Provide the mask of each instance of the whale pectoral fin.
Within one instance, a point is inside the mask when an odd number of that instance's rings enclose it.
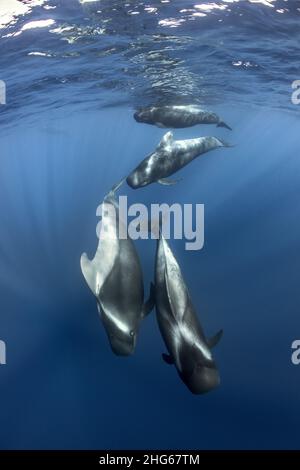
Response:
[[[169,365],[173,365],[174,363],[174,361],[170,355],[163,353],[162,355],[162,359],[165,360],[163,361]]]
[[[220,121],[217,125],[217,127],[221,127],[225,128],[229,130],[232,130],[232,128],[224,122],[222,121]]]
[[[101,307],[101,305],[98,299],[97,302],[97,308],[100,318],[102,318],[103,313]]]
[[[150,292],[148,300],[147,300],[143,306],[142,315],[143,318],[145,318],[153,309],[155,305],[155,288],[153,283],[151,281],[150,288]]]
[[[223,333],[223,332],[222,328],[219,332],[207,341],[209,348],[211,349],[218,344],[218,343],[222,337]]]
[[[162,178],[158,180],[157,179],[157,183],[164,185],[168,185],[167,186],[178,184],[177,183],[182,180],[178,179],[180,180],[174,180]]]
[[[217,140],[219,144],[217,145],[221,145],[221,147],[229,148],[233,148],[235,145],[230,144],[227,142],[221,139],[217,139]]]

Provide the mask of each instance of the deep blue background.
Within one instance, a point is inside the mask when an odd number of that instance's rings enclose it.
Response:
[[[181,265],[204,327],[209,336],[223,326],[225,335],[215,351],[222,379],[220,388],[205,396],[192,396],[180,381],[174,369],[163,363],[160,356],[164,349],[153,314],[142,325],[135,357],[123,358],[113,357],[97,313],[96,304],[81,275],[79,261],[81,253],[86,249],[91,257],[96,247],[96,208],[106,191],[152,148],[163,134],[163,130],[136,124],[131,117],[131,111],[126,108],[71,118],[55,115],[32,128],[22,127],[2,138],[0,187],[1,241],[1,338],[7,342],[7,365],[0,368],[1,392],[1,418],[0,441],[2,448],[263,448],[286,448],[298,446],[299,371],[290,361],[290,342],[299,336],[299,206],[297,202],[300,175],[297,155],[298,121],[292,116],[264,112],[226,111],[227,119],[236,130],[228,136],[224,129],[217,132],[236,144],[233,149],[214,152],[194,162],[180,173],[183,179],[176,187],[151,186],[138,192],[125,188],[122,193],[137,202],[196,202],[205,204],[205,248],[198,252],[186,252],[181,241],[170,243]],[[146,291],[152,277],[155,241],[138,242],[145,274]],[[200,132],[196,128],[176,132],[176,136],[194,137]],[[202,132],[215,134],[215,128],[204,126]]]
[[[188,2],[152,3],[159,11],[148,13],[140,2],[128,1],[129,7],[111,9],[119,2],[94,2],[82,5],[77,0],[55,1],[49,0],[1,30],[1,78],[7,81],[8,104],[0,110],[0,336],[7,343],[7,365],[0,367],[0,449],[187,448],[191,449],[240,448],[299,448],[300,368],[291,364],[291,342],[300,337],[300,302],[299,109],[290,100],[292,80],[299,79],[299,13],[294,2],[273,1],[274,7],[246,2],[227,3],[228,9],[211,9],[205,17],[182,11]],[[124,185],[121,192],[133,202],[205,203],[205,247],[199,252],[185,251],[183,241],[169,241],[180,264],[207,336],[223,328],[225,334],[214,352],[221,374],[221,387],[204,396],[192,396],[173,369],[160,359],[164,348],[153,313],[142,324],[135,356],[121,359],[112,354],[92,296],[80,272],[80,254],[86,250],[91,258],[96,250],[96,209],[108,190],[152,150],[164,134],[164,130],[136,123],[132,117],[135,107],[156,101],[199,102],[218,112],[234,128],[233,132],[204,125],[174,132],[175,139],[217,134],[236,146],[206,154],[181,171],[182,181],[173,187],[153,185],[135,192]],[[155,241],[137,242],[143,266],[146,296],[153,276]],[[52,27],[20,30],[29,21],[54,18]],[[158,22],[170,18],[184,20],[175,27]],[[44,9],[45,4],[56,8]]]

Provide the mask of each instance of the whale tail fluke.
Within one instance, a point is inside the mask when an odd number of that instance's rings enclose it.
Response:
[[[105,197],[104,199],[106,202],[110,201],[114,201],[115,199],[116,193],[121,186],[122,186],[126,179],[127,178],[123,178],[122,180],[114,185],[113,186]]]
[[[229,130],[232,130],[232,128],[223,121],[220,121],[217,125],[217,127],[221,127],[225,128]]]
[[[111,188],[110,193],[113,193],[114,194],[123,184],[126,178],[124,178],[119,182],[117,183]]]

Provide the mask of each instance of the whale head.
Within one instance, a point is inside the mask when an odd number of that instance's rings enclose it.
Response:
[[[143,182],[143,178],[141,174],[137,168],[136,170],[131,173],[127,178],[126,180],[128,185],[133,189],[136,189],[144,185]]]
[[[109,341],[113,353],[119,356],[128,356],[133,354],[136,346],[137,328],[136,328],[115,316],[110,312],[106,310],[104,311],[99,309],[99,304],[98,309],[101,315],[104,327],[106,331]]]
[[[220,378],[218,370],[215,366],[210,367],[199,363],[195,365],[191,374],[187,374],[183,373],[180,374],[183,381],[189,389],[193,394],[201,394],[206,393],[212,390],[217,387],[220,383]]]
[[[154,124],[153,123],[153,108],[143,108],[139,110],[137,110],[134,114],[134,118],[137,122],[142,123]]]
[[[110,332],[108,335],[111,348],[114,354],[118,355],[119,356],[128,356],[133,354],[135,349],[136,343],[136,338],[134,333],[132,330],[132,335],[125,335],[118,333],[120,332],[114,333]]]
[[[167,132],[162,138],[154,152],[153,152],[144,159],[126,179],[127,183],[131,188],[135,189],[146,186],[160,179],[159,164],[160,160],[168,151],[169,153],[173,143],[173,136],[172,132]]]
[[[127,178],[126,180],[128,185],[132,188],[135,189],[146,186],[154,181],[154,175],[152,175],[153,170],[152,169],[153,165],[152,162],[156,155],[156,152],[154,152],[151,154],[137,166]]]
[[[151,183],[145,175],[137,169],[128,176],[126,182],[127,180],[127,184],[133,189],[135,189],[146,186]]]
[[[179,374],[182,380],[193,394],[201,394],[206,393],[214,389],[220,384],[220,376],[214,360],[205,358],[201,352],[196,350],[194,346],[191,347],[186,345],[185,346],[181,353],[180,363],[180,370],[178,369]]]

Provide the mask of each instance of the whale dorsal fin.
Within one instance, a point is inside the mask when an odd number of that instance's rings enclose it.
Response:
[[[98,296],[99,293],[103,282],[101,282],[98,275],[97,276],[97,271],[95,265],[94,260],[89,260],[87,254],[83,253],[81,256],[80,262],[81,268],[82,273],[89,287],[95,296]]]
[[[171,131],[170,131],[166,133],[161,140],[158,147],[161,148],[165,147],[166,146],[171,145],[174,139],[173,140],[173,135]]]
[[[116,256],[105,256],[104,250],[98,247],[98,248],[94,257],[92,260],[89,259],[86,253],[83,253],[80,260],[81,270],[84,277],[89,287],[95,296],[99,297],[100,292],[104,283],[112,269],[115,261]]]
[[[187,289],[183,279],[181,271],[179,266],[174,256],[165,239],[163,239],[166,263],[165,274],[165,279],[168,298],[170,305],[174,318],[178,321],[183,320],[189,298]]]
[[[112,204],[104,202],[102,208],[102,223],[98,246],[94,257],[91,261],[85,252],[83,253],[80,260],[81,270],[84,277],[89,287],[96,297],[99,297],[101,289],[112,269],[119,252],[119,241],[117,235],[116,212],[111,210],[114,209]]]

